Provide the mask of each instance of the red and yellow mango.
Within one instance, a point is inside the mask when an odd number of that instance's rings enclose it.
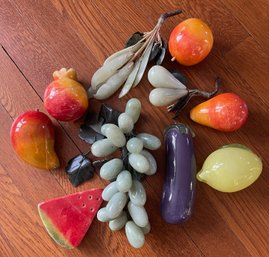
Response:
[[[54,149],[54,129],[53,125],[51,121],[47,115],[41,112],[37,111],[28,111],[19,116],[13,123],[10,132],[11,142],[14,149],[18,156],[26,162],[31,165],[38,168],[43,169],[53,169],[59,167],[59,161]]]

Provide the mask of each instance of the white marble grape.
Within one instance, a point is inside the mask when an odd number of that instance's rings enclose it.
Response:
[[[134,126],[134,124],[133,120],[128,114],[124,113],[123,113],[119,115],[118,120],[118,125],[120,129],[121,129],[123,133],[129,133],[133,130]]]
[[[122,170],[118,175],[116,181],[118,191],[123,192],[128,192],[130,189],[132,185],[132,177],[131,173],[127,170]]]
[[[146,192],[142,183],[137,180],[133,180],[131,189],[129,190],[128,194],[130,199],[135,205],[139,206],[143,206],[146,202]]]
[[[106,210],[107,215],[109,219],[114,219],[120,216],[122,212],[122,211],[125,206],[127,202],[127,197],[126,193],[120,192],[116,192],[118,193],[114,194],[110,200],[105,208]]]
[[[141,154],[148,160],[149,164],[149,168],[145,174],[148,175],[154,175],[157,171],[157,163],[153,155],[149,152],[145,150],[142,150],[140,154]]]
[[[145,227],[148,223],[149,222],[147,213],[144,207],[142,206],[138,206],[132,203],[132,201],[129,201],[128,205],[128,209],[129,213],[133,220],[136,224],[137,225],[141,227]]]
[[[151,228],[151,226],[149,222],[145,227],[141,227],[142,232],[143,230],[144,235],[148,234],[150,232]]]
[[[93,143],[91,149],[92,154],[97,157],[104,157],[108,156],[114,152],[119,148],[114,145],[113,145],[109,139],[102,139]]]
[[[125,226],[125,232],[128,240],[131,245],[135,248],[140,248],[144,245],[145,239],[145,237],[143,232],[141,228],[136,225],[133,221],[128,221]]]
[[[127,149],[130,153],[140,153],[142,151],[143,147],[143,141],[140,139],[136,137],[132,137],[134,138],[129,139],[126,145]]]
[[[105,136],[106,136],[106,129],[111,125],[109,123],[107,124],[102,125],[101,129],[101,133]]]
[[[112,197],[114,194],[118,192],[118,190],[116,181],[115,181],[111,183],[105,187],[102,193],[102,199],[105,201],[109,201]]]
[[[153,135],[146,133],[141,133],[136,136],[141,139],[143,142],[144,147],[150,150],[156,150],[161,146],[161,142],[159,138]]]
[[[109,222],[109,227],[112,231],[116,231],[122,229],[125,225],[127,222],[128,221],[126,212],[124,210],[121,215],[117,218],[110,221]]]
[[[134,123],[136,123],[139,118],[141,110],[141,103],[137,98],[133,98],[129,100],[126,105],[125,112],[127,114],[131,117]]]
[[[108,216],[107,217],[107,212],[105,207],[100,209],[99,210],[97,213],[97,219],[102,222],[106,222],[110,220]]]
[[[126,140],[125,136],[119,127],[114,124],[109,123],[102,126],[103,128],[104,126],[103,132],[105,133],[104,135],[110,140],[112,144],[118,147],[122,147],[126,144]],[[102,133],[102,129],[101,127],[101,131]]]
[[[129,163],[137,172],[144,173],[148,171],[149,169],[149,163],[147,159],[142,155],[140,154],[133,153],[129,155]]]
[[[100,174],[101,178],[108,180],[112,180],[112,179],[116,178],[116,176],[120,173],[123,168],[123,161],[121,159],[115,158],[107,162],[102,166],[100,170]]]

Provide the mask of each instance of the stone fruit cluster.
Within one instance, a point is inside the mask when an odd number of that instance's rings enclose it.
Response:
[[[92,146],[92,153],[97,157],[105,157],[114,153],[118,148],[122,149],[123,154],[121,158],[114,158],[106,162],[100,169],[100,177],[112,182],[106,186],[102,194],[103,200],[108,202],[106,206],[100,209],[97,214],[97,219],[102,222],[109,222],[109,227],[112,231],[116,231],[125,227],[125,231],[128,241],[133,247],[138,248],[143,246],[145,239],[144,235],[150,231],[150,225],[148,215],[144,206],[146,202],[146,192],[142,184],[139,180],[141,175],[154,175],[157,170],[157,162],[151,153],[144,149],[153,150],[158,149],[161,145],[160,140],[153,135],[146,133],[140,133],[136,135],[131,133],[135,124],[140,117],[141,104],[139,100],[133,98],[128,101],[126,107],[125,112],[119,115],[118,120],[118,126],[114,124],[105,124],[101,127],[101,131],[106,138],[96,141]]]

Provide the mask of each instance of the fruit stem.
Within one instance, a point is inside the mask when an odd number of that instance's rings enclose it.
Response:
[[[129,62],[131,62],[135,60],[145,53],[146,50],[150,44],[155,38],[157,35],[158,39],[160,38],[159,33],[161,27],[165,20],[169,17],[171,17],[176,15],[182,13],[182,10],[176,10],[174,11],[168,12],[163,14],[160,16],[156,25],[150,32],[145,33],[143,38],[140,41],[146,40],[145,41],[144,43],[134,55]]]
[[[218,92],[221,85],[221,81],[219,77],[217,77],[215,81],[214,88],[214,90],[210,92],[203,91],[197,90],[199,89],[191,90],[189,91],[193,93],[193,96],[201,96],[208,99],[212,97]]]
[[[56,80],[66,77],[67,78],[69,78],[73,80],[78,81],[77,75],[76,71],[72,68],[66,69],[68,68],[62,68],[59,70],[57,70],[53,72],[53,79]]]
[[[176,10],[172,11],[162,14],[159,18],[157,25],[161,26],[167,18],[177,15],[182,13],[182,10]]]
[[[135,60],[144,54],[145,51],[152,41],[155,35],[154,30],[152,30],[147,36],[146,41],[144,43],[129,61],[130,62],[134,61]]]
[[[218,78],[215,81],[215,83],[214,90],[210,92],[202,91],[201,91],[197,89],[188,90],[188,93],[177,100],[177,102],[167,107],[168,112],[175,112],[175,117],[174,115],[173,119],[177,118],[179,114],[184,108],[188,103],[192,97],[197,96],[201,96],[208,99],[214,96],[218,91],[221,85],[221,81],[220,78],[216,77]]]

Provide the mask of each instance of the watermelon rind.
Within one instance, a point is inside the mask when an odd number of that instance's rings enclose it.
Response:
[[[63,247],[67,249],[73,249],[74,247],[67,241],[62,233],[58,231],[56,227],[54,226],[52,221],[51,220],[40,208],[40,206],[38,206],[38,211],[41,219],[46,229],[49,234],[53,239],[56,243]]]

